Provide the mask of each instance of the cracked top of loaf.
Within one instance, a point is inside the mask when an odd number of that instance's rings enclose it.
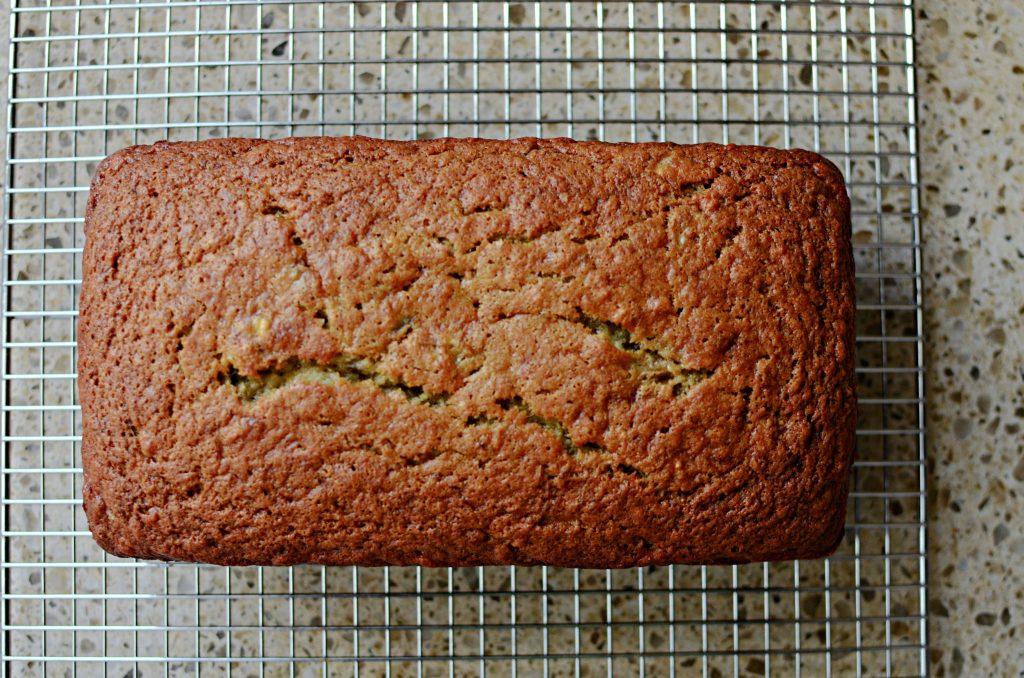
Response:
[[[584,143],[558,139],[391,141],[351,137],[272,140],[231,139],[131,147],[107,158],[96,172],[88,204],[79,333],[85,508],[94,537],[117,555],[237,564],[545,564],[590,567],[736,562],[821,556],[841,539],[855,427],[854,296],[848,202],[839,170],[815,153],[746,147]]]

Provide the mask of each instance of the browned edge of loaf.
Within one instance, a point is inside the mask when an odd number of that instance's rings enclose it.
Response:
[[[93,179],[86,215],[78,364],[83,423],[84,506],[94,537],[104,549],[118,556],[240,564],[476,565],[529,564],[611,568],[674,563],[733,563],[822,557],[833,552],[842,540],[856,417],[854,362],[854,288],[848,200],[840,170],[814,152],[743,146],[599,143],[560,139],[387,141],[353,138],[233,139],[132,146],[102,161]],[[653,286],[652,278],[620,279],[620,302],[576,291],[574,308],[544,325],[522,325],[575,345],[604,366],[649,352],[671,353],[700,377],[682,396],[610,413],[601,426],[554,417],[562,407],[534,391],[463,411],[462,392],[474,390],[456,375],[441,407],[423,405],[421,394],[439,390],[437,374],[416,380],[384,356],[372,369],[330,365],[352,383],[275,388],[328,351],[312,329],[265,350],[281,358],[270,366],[240,358],[199,392],[190,385],[196,375],[171,372],[160,351],[177,341],[180,361],[198,361],[226,348],[210,324],[182,338],[177,316],[159,309],[173,297],[153,280],[176,282],[183,298],[197,296],[183,247],[202,240],[203,256],[231,256],[225,243],[213,244],[226,217],[215,204],[218,195],[241,189],[204,174],[206,166],[230,167],[268,182],[250,204],[239,202],[237,219],[273,219],[295,183],[314,179],[302,166],[336,158],[407,163],[410,156],[456,156],[455,162],[481,162],[546,153],[545,172],[597,171],[596,200],[666,201],[656,178],[636,171],[674,153],[669,173],[685,193],[666,212],[632,228],[644,240],[632,250],[634,267],[706,282],[687,323],[669,326],[659,312],[629,312],[654,290],[627,291],[632,280]],[[253,464],[271,508],[262,508],[258,485],[242,476],[242,465],[282,452],[266,439],[314,441],[303,431],[316,408],[331,412],[333,425],[361,415],[363,432],[377,441],[386,416],[405,436],[392,451],[352,456],[350,477],[329,479],[335,503],[275,504],[295,479],[269,471],[311,472],[330,455],[330,438],[314,444],[320,462],[297,456],[281,466]],[[454,183],[437,189],[460,195],[464,212],[449,237],[503,216],[487,202],[503,190],[502,177],[489,176],[475,193]],[[653,231],[693,227],[702,242],[673,264],[651,254],[665,245]],[[333,225],[327,220],[303,236],[306,265],[322,279]],[[473,245],[510,258],[517,243],[533,248],[533,235],[501,232],[521,214]],[[650,339],[658,327],[669,327],[673,345],[632,350],[609,345],[608,329]],[[592,413],[638,393],[601,382],[593,390]],[[718,305],[745,298],[760,315],[709,323]],[[587,232],[579,249],[610,268],[613,241]],[[768,326],[780,352],[758,362],[744,353]],[[434,458],[409,432],[467,446]],[[195,241],[178,241],[164,210],[173,207]],[[566,204],[596,197],[563,181],[558,187]],[[298,216],[296,229],[330,207],[319,187],[312,192],[323,202]],[[218,456],[230,482],[210,482],[209,460]],[[417,201],[381,193],[407,214]],[[557,375],[573,358],[560,356],[545,365]],[[189,222],[205,210],[221,215],[206,224]],[[537,235],[538,248],[554,243],[561,233]],[[789,375],[771,368],[776,359],[791,360]],[[253,421],[253,435],[238,433],[241,420]],[[499,373],[487,388],[507,392]],[[367,234],[385,218],[367,215]],[[562,217],[563,204],[539,208]],[[654,431],[646,419],[660,419],[669,423]],[[790,309],[776,303],[781,293],[794,303]],[[579,228],[601,228],[600,215]],[[550,476],[535,485],[526,472]],[[365,408],[391,414],[365,418]],[[595,449],[615,460],[595,462]],[[569,394],[585,401],[587,388]],[[258,200],[275,206],[260,213]],[[345,505],[363,512],[345,516]]]

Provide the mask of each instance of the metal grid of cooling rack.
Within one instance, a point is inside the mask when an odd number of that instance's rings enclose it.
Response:
[[[927,673],[921,287],[912,2],[861,0],[703,2],[239,2],[17,0],[9,12],[11,41],[3,248],[2,653],[9,675],[69,676],[232,675],[619,675],[918,674]],[[846,537],[836,556],[825,561],[708,568],[672,567],[622,571],[576,571],[551,568],[224,568],[118,560],[92,544],[80,506],[79,414],[75,392],[75,330],[83,212],[90,174],[103,156],[129,144],[168,139],[353,133],[391,137],[559,135],[614,140],[731,141],[812,148],[833,159],[848,178],[854,214],[860,407],[858,449]]]

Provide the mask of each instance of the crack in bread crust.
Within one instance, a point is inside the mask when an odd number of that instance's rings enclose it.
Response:
[[[386,392],[402,393],[410,402],[437,406],[444,405],[452,394],[448,392],[433,393],[381,372],[376,360],[363,356],[343,354],[323,363],[294,357],[259,371],[254,375],[243,375],[236,366],[229,362],[226,369],[217,375],[218,383],[229,383],[236,388],[242,400],[251,401],[268,393],[295,383],[335,383],[341,380],[352,382],[371,382]],[[689,368],[649,344],[646,340],[642,343],[635,340],[629,331],[613,322],[598,319],[581,312],[576,318],[555,315],[558,319],[586,327],[594,335],[606,341],[632,358],[630,370],[640,383],[667,383],[673,385],[673,397],[683,397],[694,387],[712,375],[712,371]],[[405,328],[413,321],[405,317],[396,332]]]
[[[372,385],[384,393],[400,396],[411,404],[435,408],[445,407],[454,393],[429,391],[418,385],[413,385],[382,371],[378,361],[370,357],[342,354],[327,361],[320,362],[293,357],[250,375],[242,375],[236,366],[229,362],[226,369],[217,375],[218,384],[231,384],[242,401],[249,403],[285,388],[301,384],[338,385],[343,383]],[[630,373],[638,381],[637,388],[658,384],[671,384],[673,397],[683,397],[694,387],[712,375],[712,371],[690,369],[655,348],[646,340],[640,344],[625,327],[585,314],[578,307],[576,317],[554,316],[559,320],[579,325],[631,357]],[[554,434],[568,455],[575,457],[583,453],[608,453],[607,449],[593,443],[575,444],[566,424],[556,419],[539,416],[520,394],[495,402],[503,411],[522,411],[528,421]],[[466,421],[466,425],[487,425],[497,421],[483,414],[475,414]],[[403,318],[399,328],[407,328],[413,319]],[[636,475],[643,477],[643,473],[634,469]]]
[[[217,377],[219,383],[228,383],[234,387],[242,401],[250,402],[281,389],[297,384],[312,384],[367,383],[375,386],[385,393],[398,393],[410,402],[437,407],[446,403],[450,393],[429,393],[419,386],[413,386],[380,372],[377,362],[368,358],[350,355],[340,355],[327,362],[321,362],[292,358],[263,370],[252,376],[242,375],[234,365],[229,365],[226,371],[219,373]]]

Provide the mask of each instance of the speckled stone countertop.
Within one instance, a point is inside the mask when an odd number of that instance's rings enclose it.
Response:
[[[1024,134],[1024,7],[1019,0],[971,3],[958,0],[919,0],[916,4],[920,158],[924,244],[929,512],[929,634],[931,671],[936,676],[983,675],[1024,676],[1024,497],[1024,251],[1024,168],[1017,152]],[[0,72],[7,71],[7,30],[0,30]],[[6,111],[6,87],[2,88],[0,103]]]
[[[922,198],[924,230],[929,479],[929,565],[930,657],[934,675],[1024,675],[1024,396],[1024,163],[1020,156],[1024,136],[1024,6],[1017,0],[975,3],[950,0],[919,1],[917,26]]]

